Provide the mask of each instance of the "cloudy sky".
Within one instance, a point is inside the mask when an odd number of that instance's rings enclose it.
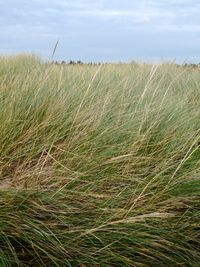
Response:
[[[194,0],[105,0],[0,0],[0,53],[3,54],[25,52],[31,52],[39,54],[44,58],[49,59],[56,41],[59,40],[59,44],[56,52],[55,59],[91,61],[120,61],[143,60],[148,61],[163,60],[168,60],[200,62],[200,0]]]

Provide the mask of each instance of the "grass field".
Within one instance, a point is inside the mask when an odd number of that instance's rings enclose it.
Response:
[[[0,58],[0,247],[0,267],[19,266],[78,266],[82,267],[131,266],[137,267],[158,266],[187,266],[196,267],[200,266],[200,69],[179,67],[174,64],[151,65],[146,64],[64,65],[44,64],[34,56],[21,55]]]

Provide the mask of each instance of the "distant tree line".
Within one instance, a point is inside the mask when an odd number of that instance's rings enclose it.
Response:
[[[200,63],[195,64],[189,63],[191,64],[186,63],[182,65],[185,67],[196,68],[200,68]]]
[[[67,62],[64,60],[60,61],[53,61],[50,63],[57,65],[99,65],[103,63],[100,62],[96,63],[97,62],[93,62],[85,63],[80,60],[75,61],[73,60],[69,60],[71,61]],[[174,64],[178,67],[182,67],[195,68],[200,68],[200,63],[195,63],[197,64],[191,63],[186,63],[182,64]],[[131,64],[138,64],[134,61],[133,61],[131,62],[129,63]],[[127,63],[119,62],[119,64],[129,64]],[[107,63],[104,62],[103,64],[110,64],[112,63],[106,62]]]
[[[67,62],[63,60],[62,61],[58,62],[60,61],[54,61],[51,63],[58,65],[99,65],[103,63],[98,62],[100,63],[92,63],[94,62],[85,63],[80,60],[77,61],[71,60],[68,62]]]

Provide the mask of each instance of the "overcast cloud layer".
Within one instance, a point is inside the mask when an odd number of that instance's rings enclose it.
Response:
[[[55,43],[59,38],[59,44],[56,53],[56,59],[70,60],[95,61],[109,61],[154,60],[165,59],[170,60],[200,62],[200,0],[139,0],[74,0],[70,1],[64,0],[0,0],[0,53],[34,52],[47,59],[51,57],[52,50]]]

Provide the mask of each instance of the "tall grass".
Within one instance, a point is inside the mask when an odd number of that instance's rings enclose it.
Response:
[[[179,67],[173,64],[150,65],[144,64],[128,64],[91,66],[87,65],[66,66],[49,64],[44,64],[34,56],[20,55],[22,56],[0,58],[0,236],[0,266],[136,266],[140,267],[151,266],[199,266],[200,258],[200,103],[200,79],[199,70]]]

